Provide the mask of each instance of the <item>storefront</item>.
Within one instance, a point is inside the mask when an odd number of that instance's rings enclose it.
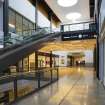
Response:
[[[9,69],[10,73],[21,72],[29,72],[37,70],[39,68],[43,68],[58,67],[59,65],[59,56],[51,53],[39,52],[35,52],[33,53],[19,61],[18,63],[10,66]]]

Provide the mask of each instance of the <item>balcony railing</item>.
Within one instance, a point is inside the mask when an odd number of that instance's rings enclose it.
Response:
[[[26,72],[14,73],[6,75],[0,77],[0,104],[2,103],[6,104],[6,105],[16,101],[16,100],[20,99],[25,96],[30,94],[31,93],[32,93],[50,84],[58,80],[59,76],[58,72],[58,68],[56,67],[52,68],[49,68],[39,69],[35,71],[30,72]]]
[[[61,25],[61,32],[77,31],[84,30],[95,31],[96,29],[96,23],[92,21],[93,22],[84,22],[80,23],[68,24]]]

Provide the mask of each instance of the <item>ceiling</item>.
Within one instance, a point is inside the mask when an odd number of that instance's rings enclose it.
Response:
[[[73,23],[73,21],[66,19],[66,17],[65,16],[69,13],[77,12],[81,14],[81,17],[77,20],[75,21],[77,22],[86,21],[90,20],[90,1],[88,0],[78,0],[77,4],[73,5],[75,6],[69,7],[62,7],[58,5],[57,0],[45,0],[46,2],[49,6],[54,12],[56,14],[63,24],[67,23],[65,24],[69,23]],[[90,0],[92,1],[94,0]]]
[[[44,48],[43,46],[39,51],[43,52],[58,51],[76,51],[74,50],[78,51],[76,50],[80,51],[83,50],[81,51],[88,50],[93,50],[95,46],[96,42],[96,40],[94,39],[88,39],[90,40],[85,40],[71,41],[59,41],[49,42],[44,44]]]

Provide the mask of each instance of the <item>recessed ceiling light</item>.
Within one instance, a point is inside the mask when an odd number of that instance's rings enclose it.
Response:
[[[81,14],[79,13],[70,13],[66,15],[66,18],[70,20],[74,21],[80,18],[81,16]]]
[[[57,1],[60,6],[65,7],[70,7],[74,5],[79,1],[77,0],[59,0]]]

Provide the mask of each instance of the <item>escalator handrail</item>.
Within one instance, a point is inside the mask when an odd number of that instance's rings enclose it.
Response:
[[[10,38],[18,41],[18,43],[14,44],[13,44],[10,46],[8,46],[4,48],[0,49],[0,55],[1,55],[10,50],[16,49],[17,48],[24,44],[28,43],[26,42],[34,41],[49,35],[50,34],[47,34],[41,33],[41,30],[38,34],[38,32],[34,35],[26,37],[27,38],[23,38],[26,39],[21,41],[16,38]],[[20,35],[20,37],[21,37],[21,36]],[[6,41],[5,40],[5,42],[6,42]],[[8,40],[8,42],[9,42],[9,41]]]
[[[48,72],[55,70],[58,70],[58,67],[54,67],[52,68],[45,68],[33,71],[27,72],[20,72],[12,74],[5,75],[0,77],[0,81],[4,80],[4,79],[8,80],[6,79],[10,80],[8,79],[13,78],[15,79],[19,77],[23,77],[21,79],[23,78],[24,80],[24,76],[27,76],[31,74],[32,76],[34,74],[35,76],[35,73]],[[8,82],[8,81],[7,80],[7,82]]]

